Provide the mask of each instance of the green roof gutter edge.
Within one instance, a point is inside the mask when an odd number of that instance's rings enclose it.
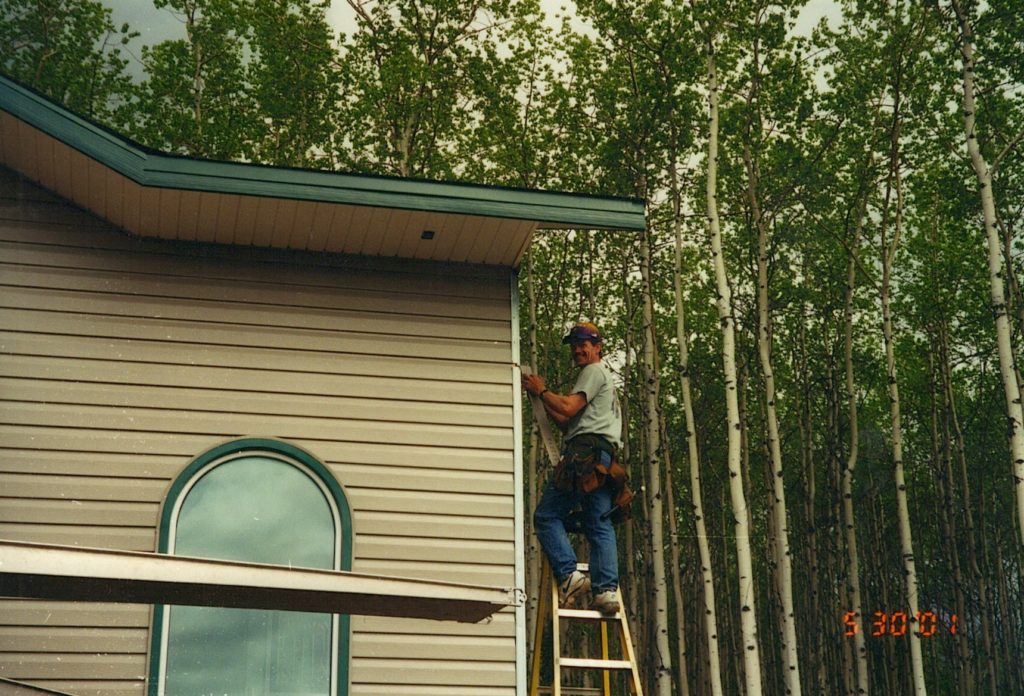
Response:
[[[244,195],[250,195],[411,210],[529,220],[569,227],[642,231],[646,226],[644,201],[633,198],[617,198],[456,183],[349,174],[187,158],[152,151],[75,114],[30,89],[0,74],[0,108],[143,186]]]

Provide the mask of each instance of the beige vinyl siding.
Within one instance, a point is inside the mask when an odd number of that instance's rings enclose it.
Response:
[[[509,270],[138,240],[0,169],[0,539],[154,551],[160,506],[171,482],[197,455],[229,439],[249,436],[286,439],[322,460],[346,490],[354,526],[354,571],[513,587],[514,575],[513,403]],[[151,613],[148,606],[0,600],[0,675],[78,694],[143,695]],[[351,694],[513,694],[515,682],[515,616],[510,610],[481,625],[353,617]]]

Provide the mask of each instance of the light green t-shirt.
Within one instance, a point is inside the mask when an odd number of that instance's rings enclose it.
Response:
[[[611,373],[602,363],[593,363],[583,367],[572,390],[572,393],[584,393],[588,404],[569,421],[566,438],[570,439],[580,434],[594,434],[602,436],[617,447],[621,447],[621,429],[622,425],[620,408]]]

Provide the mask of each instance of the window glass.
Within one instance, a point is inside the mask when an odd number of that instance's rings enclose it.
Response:
[[[181,504],[175,526],[172,554],[317,568],[336,568],[336,543],[335,514],[322,489],[303,469],[275,457],[246,455],[220,463],[205,471],[192,485]],[[168,608],[167,653],[164,693],[168,696],[329,696],[331,679],[333,616],[314,613],[173,606]]]

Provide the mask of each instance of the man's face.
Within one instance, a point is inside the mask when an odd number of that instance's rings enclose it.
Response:
[[[596,344],[588,340],[583,341],[579,341],[571,343],[571,352],[573,361],[575,365],[580,367],[600,361],[600,344]]]

